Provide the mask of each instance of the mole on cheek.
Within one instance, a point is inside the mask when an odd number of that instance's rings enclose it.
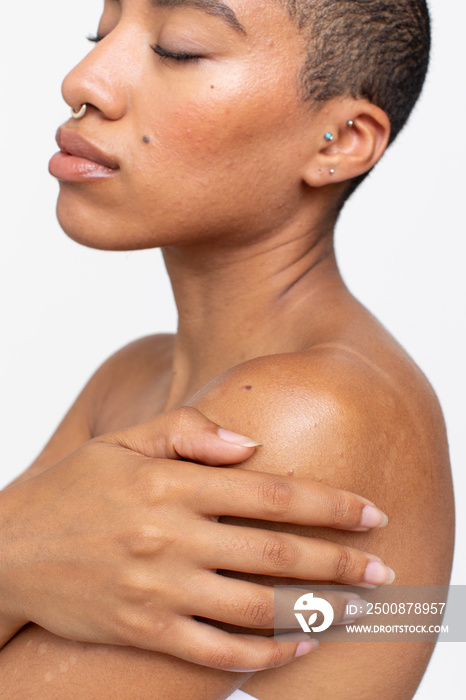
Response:
[[[149,136],[143,136],[142,139],[143,143],[147,144],[150,143],[150,139],[151,140]]]
[[[253,388],[251,385],[246,385],[244,388],[249,391],[250,390]]]

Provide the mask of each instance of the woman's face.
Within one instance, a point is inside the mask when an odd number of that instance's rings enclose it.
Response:
[[[63,98],[75,109],[87,102],[86,116],[79,120],[70,119],[62,129],[79,135],[108,155],[118,168],[106,177],[78,177],[78,181],[61,180],[57,215],[65,231],[82,244],[105,249],[133,249],[218,240],[230,246],[261,238],[284,226],[297,213],[302,192],[300,170],[306,156],[304,145],[316,130],[310,110],[300,103],[298,81],[304,55],[304,43],[278,0],[225,0],[228,4],[215,0],[107,0],[97,32],[103,39],[63,81]]]

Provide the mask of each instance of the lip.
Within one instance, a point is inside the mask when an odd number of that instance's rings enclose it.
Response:
[[[76,131],[60,127],[57,132],[56,139],[58,145],[61,151],[67,154],[79,157],[104,166],[112,170],[118,169],[118,165],[114,159],[89,142],[80,134]]]
[[[119,165],[114,158],[88,141],[78,132],[68,128],[60,127],[57,132],[56,139],[60,151],[51,158],[49,165],[49,172],[56,178],[64,181],[77,182],[93,179],[100,179],[114,176],[119,169]]]

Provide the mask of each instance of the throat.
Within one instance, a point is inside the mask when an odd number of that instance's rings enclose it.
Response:
[[[165,253],[167,268],[172,282],[179,315],[179,323],[174,347],[171,383],[166,406],[168,410],[184,403],[211,380],[231,368],[258,357],[283,353],[301,352],[322,340],[322,320],[328,317],[323,308],[330,310],[333,298],[343,292],[344,287],[337,268],[332,245],[324,240],[321,244],[302,250],[287,251],[280,248],[274,251],[275,255],[261,255],[256,251],[250,251],[248,256],[232,258],[206,270],[201,260],[194,271],[191,265],[179,266]]]

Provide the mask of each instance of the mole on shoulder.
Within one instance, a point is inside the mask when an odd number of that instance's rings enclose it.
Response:
[[[142,137],[142,141],[147,144],[151,141],[150,137],[145,135],[145,136]]]
[[[251,385],[246,385],[244,388],[249,391],[250,390],[253,388]]]

